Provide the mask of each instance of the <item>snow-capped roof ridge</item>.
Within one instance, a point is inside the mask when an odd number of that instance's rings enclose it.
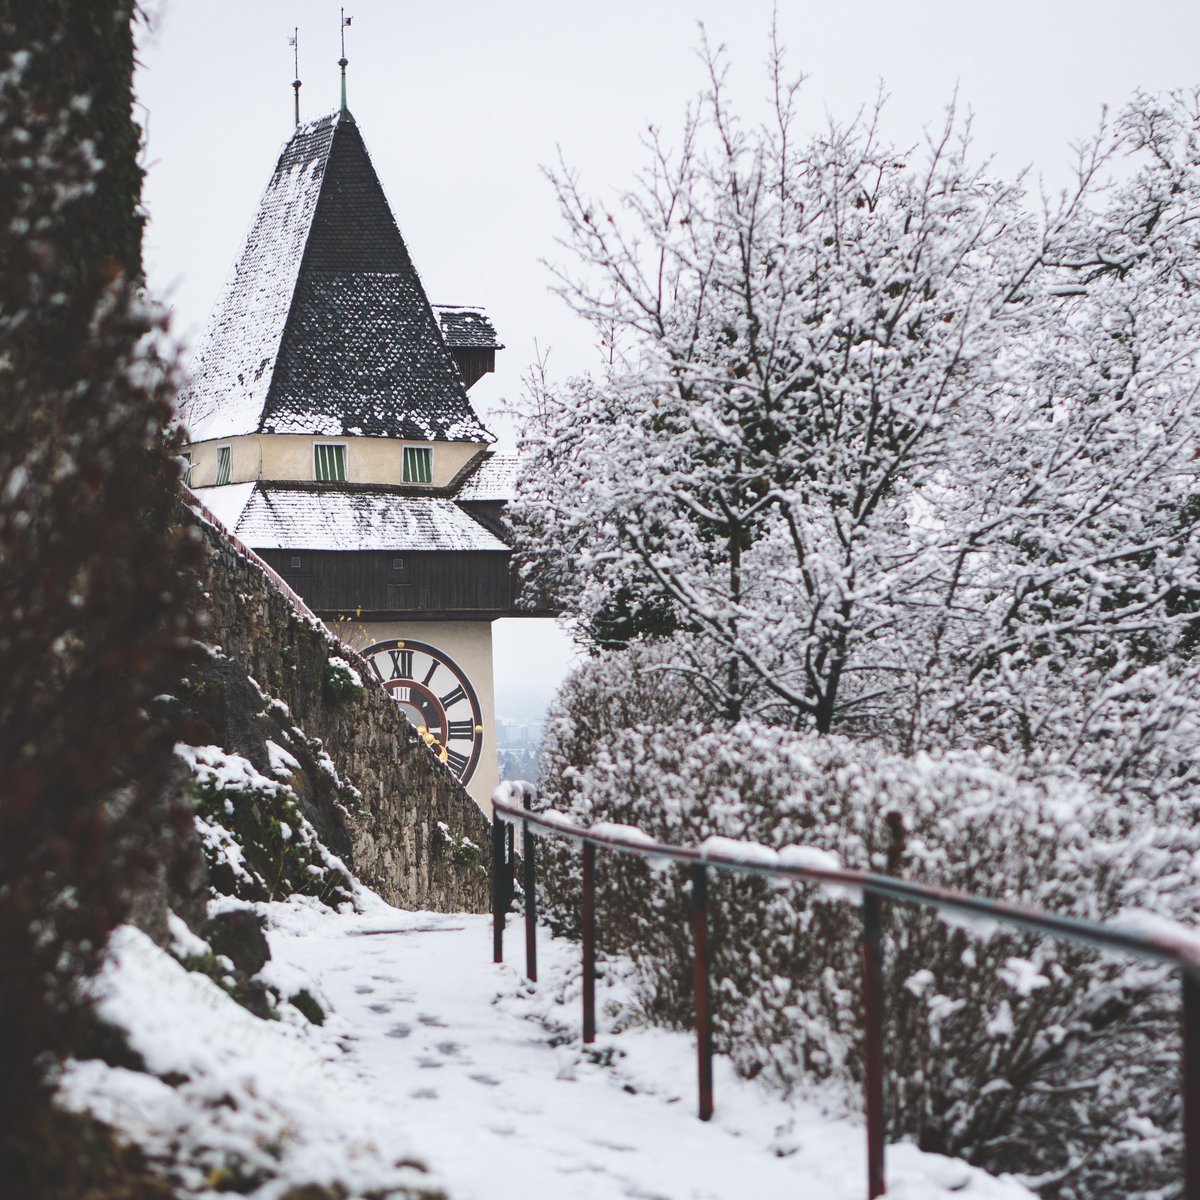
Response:
[[[193,441],[255,433],[350,433],[434,440],[492,441],[475,414],[352,115],[335,112],[300,125],[283,148],[233,270],[196,350],[191,381],[180,398]]]
[[[522,464],[520,457],[512,454],[490,453],[473,460],[468,466],[469,470],[455,494],[456,501],[464,502],[510,502],[515,499],[516,488]]]
[[[383,487],[338,488],[322,492],[299,485],[259,483],[237,518],[235,533],[243,541],[259,550],[414,551],[491,551],[509,554],[508,546],[449,499],[442,497],[404,495]]]

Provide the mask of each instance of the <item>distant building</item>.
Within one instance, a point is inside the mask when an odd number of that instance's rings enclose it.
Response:
[[[544,720],[510,719],[500,717],[496,719],[497,737],[497,745],[501,752],[537,750],[540,746],[545,726]]]
[[[412,721],[433,736],[432,748],[485,808],[497,779],[491,621],[518,613],[514,606],[510,562],[501,516],[515,479],[515,463],[491,453],[492,436],[477,418],[466,390],[494,367],[500,343],[483,309],[430,305],[352,115],[344,110],[299,126],[281,153],[239,258],[198,346],[181,408],[190,433],[190,485],[206,506],[277,571],[327,624],[357,648]]]

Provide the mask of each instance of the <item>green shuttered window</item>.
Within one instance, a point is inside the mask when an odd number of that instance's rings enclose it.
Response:
[[[216,470],[215,485],[221,485],[229,484],[231,478],[230,451],[230,446],[218,446],[216,452]]]
[[[432,449],[427,447],[405,447],[403,451],[403,482],[410,483],[428,484],[432,482]]]
[[[314,478],[319,481],[346,481],[345,457],[346,445],[317,443],[314,447]]]

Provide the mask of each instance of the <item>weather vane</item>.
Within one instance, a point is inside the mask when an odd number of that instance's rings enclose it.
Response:
[[[298,25],[294,30],[293,35],[289,37],[289,44],[294,50],[294,77],[292,85],[294,92],[294,121],[297,128],[300,123],[300,116],[299,97],[301,85],[298,66]]]
[[[352,17],[346,17],[344,8],[341,8],[341,57],[338,62],[341,69],[341,108],[343,112],[347,111],[346,82],[346,69],[348,62],[345,51],[345,29],[352,25]]]

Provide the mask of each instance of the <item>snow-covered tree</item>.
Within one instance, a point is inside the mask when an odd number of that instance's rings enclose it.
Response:
[[[1023,389],[1017,415],[988,465],[986,487],[963,488],[952,515],[977,548],[977,581],[956,598],[966,610],[953,655],[941,655],[945,702],[931,719],[945,738],[1053,747],[1112,786],[1140,791],[1191,785],[1195,743],[1197,551],[1197,350],[1200,340],[1194,285],[1200,186],[1195,164],[1198,121],[1195,97],[1174,96],[1163,106],[1143,96],[1130,105],[1116,126],[1117,147],[1133,155],[1133,178],[1082,220],[1050,269],[1045,312],[1012,358]]]
[[[537,391],[527,432],[526,544],[567,610],[600,643],[645,631],[677,635],[678,661],[713,712],[730,721],[754,712],[800,728],[883,735],[906,747],[976,740],[1030,746],[1062,733],[1064,698],[1100,673],[1105,700],[1094,713],[1075,712],[1068,741],[1109,719],[1130,693],[1168,696],[1162,658],[1192,625],[1196,571],[1194,307],[1189,292],[1189,215],[1198,195],[1186,152],[1195,127],[1178,103],[1153,114],[1143,102],[1080,154],[1076,187],[1036,214],[1026,211],[1024,181],[1003,182],[973,164],[965,126],[952,115],[923,152],[901,153],[879,137],[874,114],[802,141],[776,56],[776,122],[748,130],[729,111],[720,61],[674,152],[654,133],[648,170],[612,210],[589,198],[569,170],[553,176],[577,268],[562,270],[562,293],[616,348],[602,374]],[[1151,164],[1097,209],[1099,170],[1120,149],[1150,151]]]

